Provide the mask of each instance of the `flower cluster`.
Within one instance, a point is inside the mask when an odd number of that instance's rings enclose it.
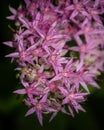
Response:
[[[43,114],[51,114],[50,122],[54,118],[59,111],[74,116],[74,111],[79,112],[79,110],[85,111],[83,107],[79,104],[85,101],[87,96],[90,92],[88,86],[89,85],[99,89],[99,86],[96,82],[97,77],[100,73],[104,71],[104,27],[103,22],[104,8],[104,4],[103,0],[58,0],[54,1],[50,0],[24,0],[25,6],[20,5],[18,9],[16,10],[10,6],[9,8],[12,14],[13,15],[6,17],[9,19],[15,21],[16,28],[15,32],[13,36],[13,41],[4,42],[4,44],[15,49],[13,53],[6,55],[6,57],[11,57],[13,62],[14,60],[18,65],[16,69],[18,73],[20,81],[23,86],[23,89],[17,89],[14,93],[26,95],[24,101],[29,108],[26,114],[26,116],[31,114],[35,112],[41,125],[43,124]]]

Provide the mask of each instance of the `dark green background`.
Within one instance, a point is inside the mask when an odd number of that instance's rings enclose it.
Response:
[[[26,112],[28,109],[22,102],[22,97],[11,93],[15,90],[19,87],[20,87],[18,81],[15,76],[16,72],[14,71],[15,65],[10,63],[10,59],[6,58],[3,57],[10,52],[11,52],[11,49],[1,44],[4,40],[5,41],[11,40],[12,36],[12,31],[7,27],[14,22],[9,21],[4,18],[10,14],[8,7],[9,4],[14,7],[17,7],[21,1],[19,0],[0,0],[0,130],[8,130],[6,129],[15,130],[64,130],[103,130],[104,124],[104,75],[101,76],[98,81],[101,87],[101,90],[91,89],[92,95],[89,96],[85,104],[83,104],[83,105],[87,112],[85,113],[81,112],[78,114],[76,114],[74,118],[70,116],[65,115],[61,113],[59,113],[55,119],[50,123],[48,123],[48,121],[49,117],[47,116],[44,117],[44,125],[45,126],[41,127],[36,118],[35,114],[25,118],[24,116]]]

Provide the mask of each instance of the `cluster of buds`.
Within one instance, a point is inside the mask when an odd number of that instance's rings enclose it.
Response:
[[[10,6],[9,8],[12,14],[13,15],[6,17],[9,19],[15,21],[16,29],[13,35],[13,41],[4,42],[4,44],[15,49],[16,51],[12,53],[5,56],[10,58],[17,63],[17,69],[20,81],[23,86],[23,89],[19,89],[13,92],[16,93],[25,95],[24,103],[30,108],[25,115],[27,116],[35,112],[41,125],[43,124],[43,115],[47,114],[51,115],[50,121],[56,116],[59,111],[74,116],[74,112],[75,110],[78,114],[79,110],[86,112],[80,103],[85,101],[87,96],[90,92],[88,87],[89,85],[96,88],[99,88],[99,86],[96,82],[97,76],[101,74],[104,70],[104,27],[103,23],[104,5],[104,0],[58,0],[54,1],[50,0],[24,0],[25,6],[20,5],[18,9],[16,10]]]

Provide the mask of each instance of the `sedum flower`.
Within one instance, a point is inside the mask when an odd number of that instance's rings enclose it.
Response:
[[[44,95],[42,98],[42,100],[41,98],[39,102],[38,100],[32,98],[32,100],[31,98],[29,105],[31,102],[32,107],[28,110],[25,116],[27,116],[34,113],[35,111],[36,113],[36,114],[41,125],[43,125],[43,121],[41,120],[43,120],[42,113],[47,111],[50,112],[55,112],[55,110],[48,106],[47,99],[47,95]],[[25,100],[25,102],[26,102],[26,101]]]
[[[88,93],[78,92],[77,93],[76,88],[74,85],[71,89],[67,89],[67,90],[63,88],[60,87],[60,89],[65,96],[65,97],[62,102],[62,104],[68,104],[68,108],[70,113],[71,113],[72,117],[73,115],[74,117],[73,108],[76,110],[77,114],[79,110],[84,111],[85,113],[85,111],[79,103],[86,101],[85,100],[86,95],[88,95]]]
[[[49,121],[51,121],[60,111],[64,113],[69,115],[74,116],[74,111],[78,112],[81,111],[86,112],[80,104],[86,101],[87,97],[90,93],[89,89],[89,85],[96,88],[100,88],[96,81],[97,80],[97,76],[104,72],[104,28],[102,15],[104,15],[104,5],[102,0],[94,0],[96,1],[88,0],[59,0],[55,1],[51,0],[24,0],[25,8],[21,4],[17,10],[9,6],[9,9],[12,15],[7,17],[9,19],[15,21],[16,28],[13,35],[13,40],[11,41],[4,42],[4,44],[14,49],[15,51],[5,56],[10,58],[17,63],[16,68],[21,85],[22,84],[23,88],[15,90],[14,93],[24,95],[24,102],[29,108],[25,116],[35,113],[41,125],[43,125],[43,116],[46,114],[52,115],[51,116]]]

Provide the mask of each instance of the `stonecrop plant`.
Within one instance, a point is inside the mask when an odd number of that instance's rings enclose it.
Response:
[[[85,102],[87,97],[90,93],[89,87],[100,88],[96,81],[98,76],[104,71],[104,7],[104,0],[24,0],[24,5],[21,4],[17,9],[12,8],[14,7],[9,6],[10,11],[12,15],[7,17],[7,19],[14,20],[16,28],[14,32],[12,41],[7,41],[3,43],[12,48],[14,48],[14,52],[5,56],[10,57],[13,61],[17,63],[16,71],[18,71],[18,75],[21,84],[23,88],[14,91],[14,93],[19,94],[25,95],[23,101],[29,108],[25,116],[35,113],[41,125],[43,125],[43,117],[46,113],[50,115],[50,121],[56,116],[59,111],[69,115],[74,116],[75,110],[77,113],[81,111],[85,112],[85,109],[81,105],[81,103]]]

